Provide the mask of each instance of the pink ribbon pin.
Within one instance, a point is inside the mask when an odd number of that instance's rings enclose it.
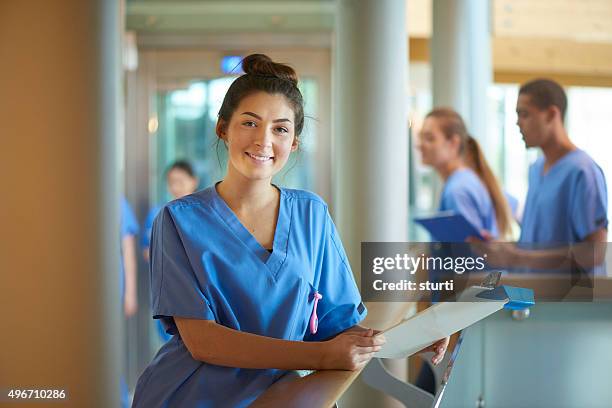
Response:
[[[318,323],[317,310],[318,302],[321,298],[322,300],[322,295],[316,291],[315,290],[314,297],[314,302],[313,311],[311,316],[309,325],[311,334],[316,334],[318,327]]]

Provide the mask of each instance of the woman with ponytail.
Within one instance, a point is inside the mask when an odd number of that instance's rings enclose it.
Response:
[[[511,218],[507,201],[477,141],[469,135],[463,120],[457,112],[447,108],[435,108],[426,117],[419,136],[419,147],[424,164],[432,166],[444,181],[439,211],[454,211],[462,215],[471,223],[486,235],[488,234],[495,238],[505,238],[511,235]]]
[[[385,337],[359,325],[366,313],[337,231],[323,200],[311,192],[281,188],[271,184],[272,177],[284,167],[290,154],[297,150],[304,121],[303,103],[294,69],[254,53],[241,62],[245,74],[237,78],[229,88],[219,112],[216,133],[228,150],[227,172],[223,180],[210,187],[167,204],[154,221],[151,242],[151,284],[153,317],[161,320],[172,339],[165,344],[138,380],[133,407],[246,407],[290,369],[321,369],[357,370],[363,367],[382,346]],[[442,358],[447,342],[436,344],[436,362]]]

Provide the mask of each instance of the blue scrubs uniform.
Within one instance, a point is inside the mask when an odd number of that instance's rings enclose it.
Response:
[[[314,194],[297,190],[281,189],[279,211],[272,252],[263,248],[242,224],[216,191],[213,187],[168,203],[154,222],[151,250],[151,276],[153,317],[162,320],[169,334],[177,334],[162,347],[138,381],[132,407],[246,407],[283,375],[286,371],[274,369],[247,369],[217,366],[193,359],[178,333],[173,316],[214,321],[229,328],[265,336],[298,341],[319,341],[328,339],[360,322],[366,314],[343,248],[325,203]],[[319,325],[316,334],[310,333],[308,325],[314,306],[314,296],[317,291],[323,296],[317,307]]]
[[[161,206],[154,206],[148,213],[144,225],[144,229],[141,242],[143,249],[150,248],[150,243],[153,225],[154,220],[159,213],[163,207]]]
[[[442,191],[439,211],[453,211],[462,215],[475,227],[479,230],[486,230],[491,233],[494,237],[498,237],[498,228],[496,218],[496,213],[490,196],[485,186],[475,172],[467,168],[462,168],[452,173],[447,180]]]
[[[529,187],[522,220],[520,242],[524,244],[560,244],[565,245],[584,241],[587,236],[602,228],[607,228],[607,189],[604,175],[601,169],[588,154],[578,149],[565,155],[549,168],[547,173],[543,174],[545,158],[541,156],[529,169]]]

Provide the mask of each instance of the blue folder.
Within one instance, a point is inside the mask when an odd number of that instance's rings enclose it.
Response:
[[[508,302],[504,306],[505,309],[514,310],[521,310],[529,308],[535,305],[534,295],[534,291],[528,288],[524,288],[502,285],[490,290],[486,290],[476,295],[477,297],[494,300],[503,300],[508,299]]]
[[[415,218],[414,221],[424,227],[431,235],[433,240],[439,242],[464,242],[468,237],[472,236],[484,240],[478,229],[469,222],[463,215],[453,212],[442,212],[430,217]]]

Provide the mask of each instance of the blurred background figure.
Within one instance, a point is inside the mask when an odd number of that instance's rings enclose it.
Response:
[[[137,271],[136,248],[136,237],[139,231],[139,226],[133,211],[126,198],[122,197],[121,201],[120,216],[120,232],[121,246],[120,279],[123,309],[126,318],[133,316],[136,312],[138,307],[137,294]]]
[[[191,164],[185,160],[178,160],[168,167],[166,171],[167,188],[173,199],[177,199],[187,195],[191,194],[197,190],[199,184],[199,180],[195,173]],[[148,263],[149,259],[150,239],[153,222],[163,205],[155,205],[148,213],[144,225],[144,231],[142,238],[143,257]]]
[[[505,237],[511,233],[511,218],[508,203],[478,143],[468,132],[463,120],[458,113],[448,108],[436,108],[427,114],[419,135],[418,149],[420,150],[423,164],[433,167],[444,183],[440,199],[439,211],[453,211],[464,216],[470,223],[480,230],[485,230],[495,237]]]
[[[134,213],[129,203],[125,197],[122,197],[120,207],[120,277],[119,281],[121,286],[120,291],[122,300],[124,317],[127,319],[135,315],[138,309],[137,290],[137,280],[136,237],[139,231],[139,226]],[[126,408],[130,406],[130,399],[128,387],[125,376],[126,368],[124,365],[122,372],[123,373],[120,379],[121,407]]]

